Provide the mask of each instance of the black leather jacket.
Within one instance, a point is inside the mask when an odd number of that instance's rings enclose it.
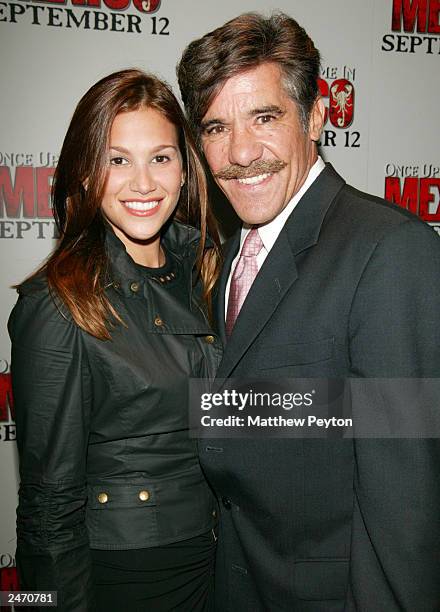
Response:
[[[106,293],[127,326],[115,326],[111,341],[100,341],[80,329],[50,295],[45,278],[34,278],[20,286],[20,297],[10,317],[9,328],[12,341],[12,372],[21,478],[17,516],[17,561],[22,589],[58,591],[58,611],[84,611],[94,609],[90,575],[90,548],[111,549],[128,549],[158,546],[196,536],[210,529],[215,522],[216,504],[199,468],[195,439],[188,437],[188,377],[213,377],[221,355],[221,348],[200,307],[191,279],[198,239],[196,230],[173,222],[162,239],[176,278],[163,284],[133,262],[116,236],[108,230],[107,243],[112,275]]]

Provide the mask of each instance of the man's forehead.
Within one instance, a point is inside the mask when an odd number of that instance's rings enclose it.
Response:
[[[271,62],[239,73],[227,79],[213,99],[202,120],[208,120],[218,113],[230,111],[234,109],[250,113],[253,109],[280,106],[280,102],[288,98],[282,82],[280,68]]]

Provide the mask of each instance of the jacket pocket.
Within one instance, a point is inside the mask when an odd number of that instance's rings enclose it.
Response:
[[[136,548],[142,546],[140,540],[153,541],[157,539],[158,528],[157,524],[156,501],[157,495],[155,485],[151,483],[119,483],[103,481],[101,484],[88,486],[88,496],[86,520],[91,548],[114,549]],[[142,534],[137,530],[140,524],[142,528]]]
[[[333,356],[334,348],[334,337],[324,339],[312,342],[283,344],[274,346],[265,346],[260,348],[261,356],[260,360],[261,368],[266,369],[278,368],[283,366],[311,364],[329,359]]]
[[[111,550],[118,550],[160,546],[190,538],[210,530],[216,523],[216,501],[208,486],[198,464],[187,471],[153,480],[141,478],[124,481],[115,479],[89,483],[86,522],[91,548]]]
[[[295,590],[299,599],[311,601],[312,600],[344,600],[348,586],[349,566],[349,559],[311,559],[309,560],[301,560],[295,562],[294,577]]]

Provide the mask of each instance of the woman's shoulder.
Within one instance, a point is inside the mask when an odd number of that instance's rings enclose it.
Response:
[[[43,269],[39,271],[16,286],[18,297],[17,305],[20,304],[33,305],[33,308],[44,308],[48,311],[59,312],[60,301],[51,289],[49,285],[46,273]]]
[[[49,294],[49,289],[46,274],[44,270],[40,270],[34,274],[30,277],[26,279],[16,287],[19,296],[37,298],[41,299]]]
[[[45,344],[54,342],[64,334],[67,328],[72,331],[74,326],[68,310],[50,288],[44,271],[40,271],[17,286],[18,298],[9,318],[8,325],[9,332],[13,341],[17,339],[21,341],[32,338]]]

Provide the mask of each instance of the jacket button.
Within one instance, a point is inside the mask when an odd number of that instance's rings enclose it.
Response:
[[[115,289],[119,289],[120,287],[120,283],[118,282],[113,282],[113,288]]]
[[[204,338],[206,343],[211,344],[215,342],[215,337],[211,335],[208,335]]]
[[[212,512],[213,519],[214,518],[218,517],[217,516],[217,511],[214,509]]]
[[[132,282],[130,285],[130,290],[135,293],[139,291],[140,285],[138,282]]]
[[[164,325],[164,324],[163,320],[159,317],[156,317],[154,320],[154,324],[159,327]]]
[[[232,506],[230,499],[226,497],[222,497],[221,501],[225,509],[230,510]]]
[[[103,492],[99,494],[98,494],[97,498],[99,502],[99,503],[104,504],[108,502],[108,497],[107,493]]]
[[[141,501],[146,502],[150,497],[150,495],[148,491],[147,490],[143,490],[139,492],[138,496]]]

